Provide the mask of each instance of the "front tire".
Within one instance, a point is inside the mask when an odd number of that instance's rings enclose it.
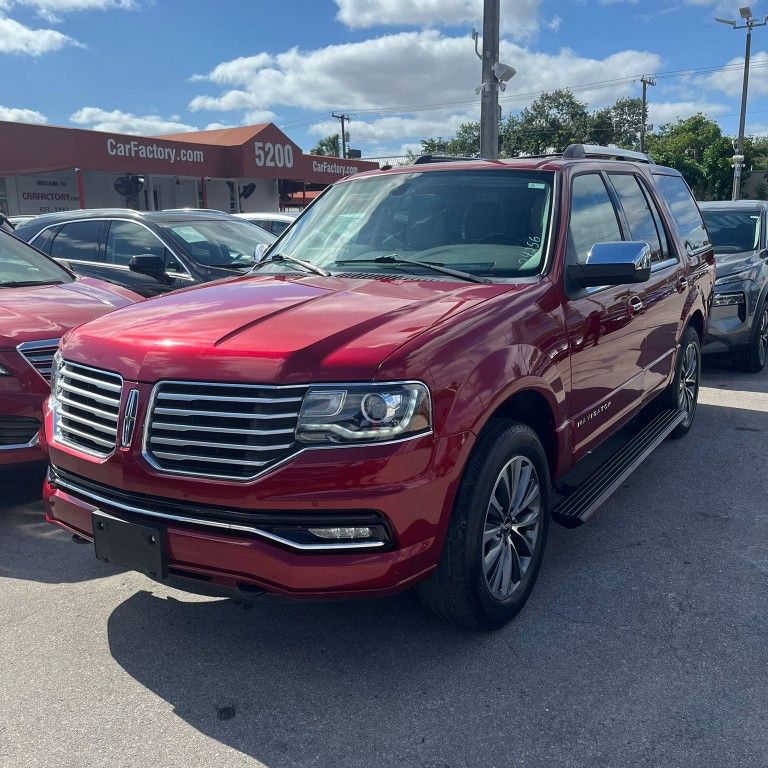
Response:
[[[754,322],[753,337],[749,347],[735,360],[737,368],[745,372],[754,373],[762,371],[768,360],[768,297],[764,297],[759,306],[758,310],[755,314]]]
[[[549,529],[550,477],[545,453],[537,434],[526,425],[506,420],[497,420],[481,436],[466,468],[452,514],[442,555],[436,571],[416,589],[419,598],[428,609],[447,620],[468,628],[490,630],[502,627],[522,609],[534,586],[543,556]]]
[[[662,397],[664,408],[683,410],[686,418],[670,433],[669,438],[676,439],[683,437],[690,429],[693,424],[697,408],[701,369],[701,353],[699,336],[695,329],[689,326],[684,332],[680,344],[674,378]]]

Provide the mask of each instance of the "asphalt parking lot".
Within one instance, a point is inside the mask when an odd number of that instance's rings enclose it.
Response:
[[[376,602],[247,604],[188,595],[96,562],[91,549],[45,524],[32,486],[0,496],[0,765],[4,768],[98,766],[228,767],[467,766],[655,766],[763,766],[768,765],[768,646],[765,641],[768,610],[768,476],[764,451],[768,428],[768,371],[752,376],[708,364],[695,429],[682,441],[664,443],[586,526],[571,532],[554,525],[542,574],[531,600],[516,622],[492,635],[454,630],[423,612],[411,595]]]

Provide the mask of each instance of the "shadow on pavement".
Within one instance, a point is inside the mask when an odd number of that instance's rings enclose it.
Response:
[[[111,655],[129,675],[172,706],[176,714],[204,734],[257,759],[270,768],[367,766],[562,765],[758,765],[768,753],[763,727],[768,680],[753,671],[768,668],[768,652],[761,638],[768,604],[768,520],[762,500],[768,492],[762,437],[737,429],[743,423],[768,432],[768,413],[701,405],[694,430],[682,441],[668,441],[635,472],[588,525],[571,532],[554,526],[542,574],[528,606],[513,624],[494,634],[475,634],[455,629],[423,612],[411,594],[380,601],[244,604],[231,600],[203,601],[138,592],[115,609],[107,622]],[[755,467],[754,482],[742,482],[747,467]],[[717,440],[702,440],[704,432],[718,434]]]
[[[44,469],[26,471],[19,475],[6,478],[7,484],[0,484],[0,577],[5,577],[53,584],[81,582],[113,575],[121,570],[95,560],[92,545],[84,543],[75,543],[69,533],[45,521],[43,505],[40,499]]]

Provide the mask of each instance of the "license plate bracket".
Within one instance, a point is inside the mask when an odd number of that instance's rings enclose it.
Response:
[[[167,577],[166,537],[164,527],[140,524],[123,520],[98,510],[92,512],[93,534],[95,553],[99,560],[140,572],[155,579],[162,579]]]

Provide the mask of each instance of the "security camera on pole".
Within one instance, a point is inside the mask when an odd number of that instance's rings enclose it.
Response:
[[[476,52],[482,61],[482,85],[475,90],[481,95],[480,140],[480,155],[485,158],[496,159],[499,153],[499,91],[505,90],[506,84],[516,73],[515,69],[499,62],[500,12],[500,0],[484,0],[482,55],[477,49],[478,36],[476,31],[472,31]]]
[[[747,29],[745,57],[738,138],[735,143],[733,160],[734,174],[732,199],[737,201],[740,197],[740,191],[742,171],[744,164],[744,138],[747,103],[751,44],[751,34],[754,27],[766,26],[768,22],[768,15],[761,21],[757,21],[753,15],[750,7],[740,7],[739,12],[744,23],[740,24],[735,20],[716,18],[718,22],[729,25],[734,29]]]

